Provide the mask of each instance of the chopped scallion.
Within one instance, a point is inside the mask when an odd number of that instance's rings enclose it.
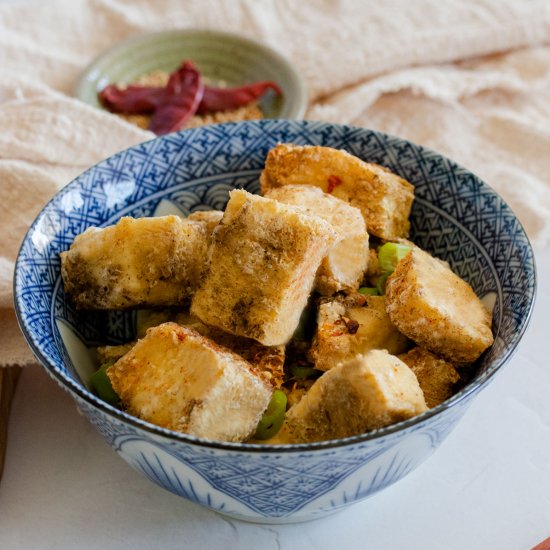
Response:
[[[254,438],[263,440],[268,439],[276,435],[283,425],[286,411],[287,399],[286,394],[281,390],[275,390],[273,393],[267,408],[258,424]]]
[[[112,405],[116,406],[120,400],[119,397],[114,390],[106,371],[111,365],[111,363],[106,363],[99,368],[90,378],[90,384],[95,393],[103,400]]]
[[[289,368],[291,374],[294,379],[308,379],[315,378],[323,374],[318,370],[310,366],[305,366],[294,364]]]
[[[407,245],[395,243],[386,243],[379,248],[378,253],[379,266],[381,271],[390,274],[395,270],[395,268],[400,261],[407,256],[411,249],[411,247]]]
[[[358,292],[364,295],[371,296],[375,296],[379,295],[378,289],[375,287],[362,287],[360,288],[359,288]]]

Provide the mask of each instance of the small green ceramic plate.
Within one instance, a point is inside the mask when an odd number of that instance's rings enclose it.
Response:
[[[280,98],[271,93],[266,93],[259,104],[266,118],[298,119],[303,117],[307,103],[306,89],[303,79],[285,58],[269,47],[233,34],[215,31],[188,29],[145,34],[128,39],[114,46],[98,57],[87,67],[75,90],[76,97],[89,104],[101,108],[96,94],[109,83],[124,84],[132,82],[139,76],[160,69],[171,73],[185,59],[193,61],[205,78],[212,82],[221,82],[230,87],[262,80],[271,80],[277,83],[284,92]]]

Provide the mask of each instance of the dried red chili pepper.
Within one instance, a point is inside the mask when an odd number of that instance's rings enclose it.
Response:
[[[191,62],[187,61],[182,64],[178,70],[171,74],[167,85],[164,89],[164,95],[161,103],[154,111],[148,127],[152,131],[157,135],[161,135],[181,129],[188,119],[195,114],[204,94],[204,86],[199,72]]]
[[[212,112],[230,110],[241,107],[261,97],[267,90],[272,89],[277,95],[281,95],[282,91],[278,85],[271,81],[260,81],[255,83],[238,87],[224,88],[218,88],[205,86],[204,95],[197,112],[201,114]]]
[[[178,69],[171,74],[166,87],[136,86],[129,86],[123,89],[113,85],[106,86],[98,95],[100,101],[105,108],[112,112],[128,114],[152,114],[149,124],[149,129],[158,135],[164,134],[181,129],[191,116],[196,113],[201,114],[239,108],[261,97],[267,90],[272,89],[279,96],[282,92],[278,85],[271,81],[262,81],[240,87],[224,88],[204,87],[200,74],[191,61],[185,61]]]
[[[160,87],[140,86],[132,86],[122,89],[114,85],[108,85],[97,95],[102,105],[111,112],[130,114],[150,114],[162,103],[166,89]]]

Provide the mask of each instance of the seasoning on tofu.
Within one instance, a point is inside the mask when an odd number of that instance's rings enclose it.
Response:
[[[327,371],[341,363],[352,358],[358,354],[363,354],[373,349],[385,349],[395,355],[405,352],[410,346],[410,341],[394,326],[385,310],[385,296],[365,296],[360,293],[344,298],[340,296],[322,301],[318,309],[317,328],[313,341],[310,354],[317,369]]]
[[[416,377],[410,368],[396,357],[383,350],[373,350],[363,355],[359,355],[333,368],[317,379],[305,396],[287,412],[287,421],[289,430],[296,442],[312,442],[353,436],[409,418],[428,410],[423,395]]]
[[[399,262],[387,281],[386,308],[391,320],[400,331],[421,346],[452,362],[458,363],[475,361],[493,342],[493,336],[491,330],[491,316],[469,285],[451,270],[446,263],[415,247],[409,253],[403,260]]]
[[[209,254],[209,263],[206,274],[191,303],[191,312],[204,322],[236,335],[254,339],[265,345],[282,345],[288,342],[297,326],[313,287],[317,270],[336,239],[336,233],[330,224],[319,217],[306,214],[299,208],[283,204],[275,200],[250,194],[243,190],[236,190],[231,192],[224,216],[214,232]]]
[[[69,250],[61,254],[61,271],[65,291],[78,309],[120,309],[139,307],[180,305],[189,298],[198,285],[209,240],[203,224],[188,221],[176,216],[165,216],[154,218],[138,218],[123,217],[116,225],[103,228],[90,228],[76,237]]]
[[[265,196],[283,203],[300,207],[308,214],[321,217],[332,225],[337,234],[337,239],[321,263],[316,276],[315,288],[320,294],[330,296],[339,291],[350,291],[357,290],[363,278],[368,265],[369,253],[369,238],[361,212],[356,208],[343,201],[323,192],[320,188],[306,185],[300,186],[289,185],[269,190]]]
[[[442,403],[449,398],[453,394],[457,384],[460,380],[460,376],[456,369],[453,365],[430,352],[419,347],[416,347],[407,353],[398,356],[402,361],[408,365],[415,374],[423,391],[427,406],[431,408]]]
[[[279,144],[268,153],[265,167],[260,177],[261,189],[264,194],[270,189],[287,185],[314,185],[333,196],[343,200],[356,207],[362,212],[369,234],[387,240],[408,236],[409,226],[409,216],[414,196],[414,187],[407,181],[379,165],[365,162],[345,151],[319,146],[298,146],[290,144]]]
[[[97,348],[100,369],[92,376],[91,385],[98,396],[140,418],[169,429],[207,439],[268,444],[307,443],[357,435],[414,417],[444,402],[454,394],[477,358],[492,344],[491,316],[468,283],[452,272],[450,266],[406,240],[413,197],[412,185],[381,167],[328,147],[279,144],[269,152],[260,180],[264,197],[233,189],[224,211],[195,211],[185,219],[174,216],[135,219],[123,218],[114,226],[88,229],[60,256],[65,293],[78,309],[138,309],[135,338],[131,343]]]

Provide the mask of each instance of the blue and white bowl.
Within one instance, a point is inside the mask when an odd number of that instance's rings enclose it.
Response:
[[[402,478],[426,459],[440,444],[463,415],[472,399],[512,356],[528,324],[535,297],[535,270],[533,252],[521,225],[505,202],[476,176],[445,157],[407,141],[365,129],[308,121],[266,120],[205,127],[172,134],[132,147],[94,166],[59,192],[38,216],[24,239],[17,262],[15,277],[16,310],[21,327],[36,356],[53,379],[73,396],[79,407],[119,455],[155,483],[176,494],[228,516],[256,522],[279,523],[316,519],[370,496]],[[279,142],[322,145],[345,149],[360,158],[386,166],[416,185],[416,197],[412,214],[412,239],[422,247],[443,258],[492,306],[495,343],[481,358],[474,379],[448,401],[415,418],[356,437],[304,445],[268,446],[210,441],[170,431],[138,419],[103,402],[91,393],[85,383],[95,366],[88,349],[99,344],[115,344],[133,339],[137,328],[135,312],[77,312],[66,301],[61,282],[59,256],[86,227],[111,225],[124,215],[138,217],[225,207],[229,190],[239,186],[255,193],[267,151]]]

